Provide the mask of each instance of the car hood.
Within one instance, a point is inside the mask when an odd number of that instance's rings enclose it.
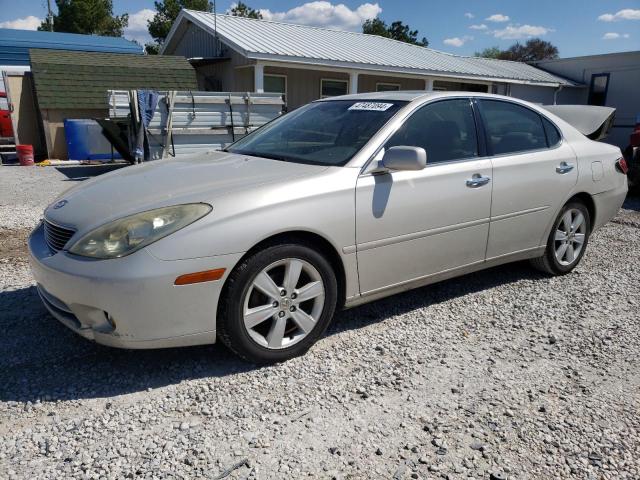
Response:
[[[283,182],[299,177],[318,174],[328,167],[301,164],[220,152],[206,154],[178,159],[161,160],[124,168],[86,181],[62,194],[45,211],[46,219],[63,226],[70,226],[80,230],[101,225],[112,220],[143,211],[171,205],[202,202],[214,204],[215,199],[242,190],[249,190],[268,183]]]

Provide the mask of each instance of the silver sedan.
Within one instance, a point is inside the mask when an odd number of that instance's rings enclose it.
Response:
[[[318,101],[280,117],[222,151],[178,160],[163,160],[121,170],[90,180],[64,193],[50,205],[29,240],[32,269],[43,302],[54,317],[84,337],[114,347],[149,348],[208,344],[220,339],[236,353],[253,362],[281,361],[305,352],[325,331],[337,308],[351,307],[402,291],[504,263],[527,259],[549,275],[563,275],[574,269],[584,255],[591,233],[615,216],[627,192],[626,166],[618,148],[591,140],[544,108],[508,97],[470,93],[385,92],[346,96]]]

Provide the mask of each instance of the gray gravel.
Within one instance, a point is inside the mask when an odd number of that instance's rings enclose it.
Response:
[[[640,479],[640,307],[640,200],[631,198],[616,219],[594,235],[582,264],[573,274],[562,278],[543,277],[522,263],[500,267],[403,294],[339,314],[329,332],[306,356],[275,366],[259,368],[240,362],[220,345],[159,351],[123,351],[97,346],[72,334],[48,315],[37,300],[23,248],[8,247],[0,259],[0,478],[190,478],[313,478]],[[0,172],[0,232],[22,238],[39,217],[43,204],[74,182],[53,168],[1,167]]]

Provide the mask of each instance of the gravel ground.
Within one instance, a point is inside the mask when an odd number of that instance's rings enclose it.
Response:
[[[640,479],[640,265],[640,199],[629,199],[617,218],[593,236],[583,261],[573,274],[562,278],[543,277],[523,263],[496,268],[407,293],[338,314],[328,334],[306,356],[275,366],[258,368],[241,362],[220,345],[159,351],[126,351],[103,348],[77,337],[50,317],[37,299],[21,242],[39,217],[44,204],[74,182],[55,169],[1,167],[0,172],[0,416],[0,478],[259,478],[355,478],[539,479],[543,478]]]

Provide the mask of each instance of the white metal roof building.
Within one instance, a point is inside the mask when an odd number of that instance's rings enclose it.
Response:
[[[219,86],[223,89],[273,90],[280,87],[294,106],[328,94],[351,93],[383,89],[404,89],[493,91],[508,94],[514,85],[524,92],[529,86],[547,93],[551,101],[556,89],[576,85],[570,81],[524,63],[454,55],[373,35],[187,10],[183,10],[178,17],[165,42],[162,53],[183,55],[195,59],[205,87]],[[309,82],[314,83],[314,89],[309,89]],[[210,85],[206,85],[208,76]]]
[[[640,96],[637,91],[640,84],[640,51],[630,51],[541,61],[536,63],[540,68],[555,74],[564,76],[575,82],[586,86],[581,89],[565,89],[558,96],[558,104],[586,104],[612,107],[616,109],[615,121],[606,141],[617,145],[622,149],[629,145],[630,137],[636,123],[640,121]]]

